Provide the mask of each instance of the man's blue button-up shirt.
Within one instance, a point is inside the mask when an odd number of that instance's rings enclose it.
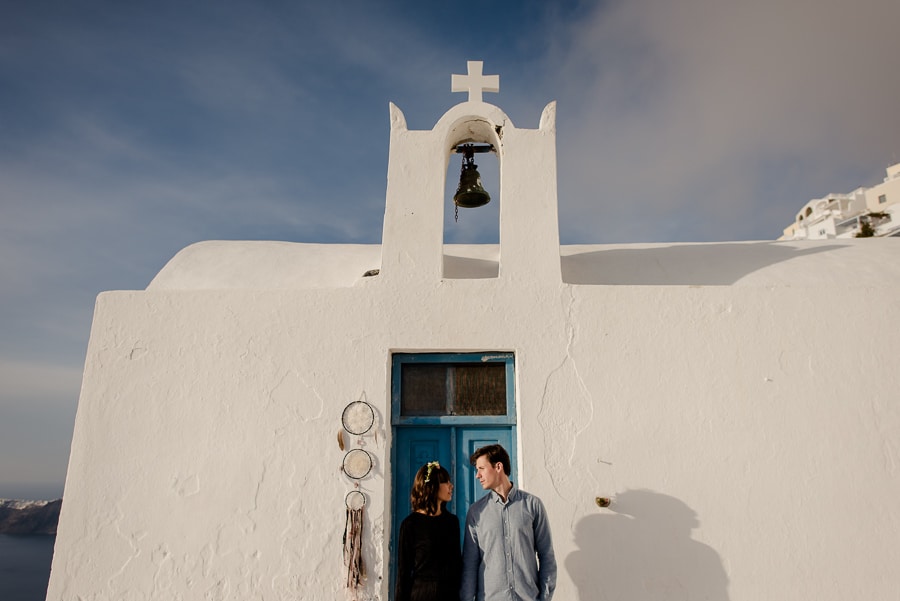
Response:
[[[463,547],[463,568],[460,597],[462,601],[550,601],[555,588],[557,567],[552,546],[550,527],[544,506],[539,498],[513,486],[504,502],[501,496],[492,491],[471,506],[467,514]]]

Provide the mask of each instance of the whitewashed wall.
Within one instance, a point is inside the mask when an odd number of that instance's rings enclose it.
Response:
[[[900,521],[895,504],[900,495],[900,375],[900,277],[897,241],[648,247],[586,247],[560,251],[556,237],[555,168],[537,171],[525,149],[536,144],[545,159],[555,143],[552,106],[537,130],[518,130],[503,120],[502,178],[518,183],[502,192],[499,278],[442,279],[442,245],[421,233],[438,209],[402,204],[431,177],[446,172],[446,143],[471,114],[487,119],[489,133],[504,115],[466,102],[429,133],[407,132],[400,112],[392,110],[392,149],[381,275],[361,278],[373,249],[340,247],[345,277],[296,278],[328,253],[324,248],[256,243],[257,263],[226,260],[250,252],[247,243],[198,245],[176,258],[147,291],[103,293],[98,299],[86,362],[48,600],[344,599],[341,547],[345,494],[354,486],[339,470],[343,454],[336,442],[343,407],[362,398],[376,407],[376,426],[362,441],[376,459],[374,473],[360,484],[369,499],[364,538],[368,579],[358,599],[387,599],[390,481],[389,370],[392,351],[515,351],[520,485],[542,497],[549,510],[560,569],[557,599],[640,601],[686,599],[892,600],[900,588]],[[441,143],[429,160],[439,167],[418,168],[411,153]],[[268,284],[240,277],[245,270],[268,269]],[[614,499],[609,509],[596,507],[597,495]]]

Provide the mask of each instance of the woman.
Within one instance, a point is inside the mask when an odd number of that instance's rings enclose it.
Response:
[[[452,499],[453,486],[450,480],[450,475],[436,460],[421,467],[417,472],[410,494],[412,513],[401,522],[399,534],[397,576],[395,591],[395,601],[457,601],[461,568],[460,535],[459,521],[456,516],[446,511],[446,503]]]

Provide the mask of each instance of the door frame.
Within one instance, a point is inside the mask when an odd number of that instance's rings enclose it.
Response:
[[[469,449],[461,448],[468,436],[481,431],[486,433],[509,432],[505,446],[510,456],[512,481],[517,481],[517,426],[515,396],[515,354],[511,352],[485,351],[481,352],[447,353],[424,352],[418,353],[396,352],[391,355],[391,418],[392,440],[390,452],[391,473],[389,509],[391,513],[388,552],[390,570],[388,599],[392,599],[396,572],[395,554],[400,522],[405,518],[409,509],[408,490],[398,490],[398,481],[402,479],[411,482],[415,474],[401,475],[401,470],[407,470],[398,459],[398,449],[401,438],[405,442],[413,438],[418,428],[424,433],[446,429],[449,442],[450,466],[443,466],[450,472],[456,491],[447,509],[459,517],[462,532],[465,523],[467,504],[457,502],[464,500],[462,495],[471,496],[473,501],[484,495],[469,464]],[[504,363],[506,367],[506,414],[486,416],[460,415],[416,416],[401,416],[401,372],[403,364],[420,364],[425,363]]]

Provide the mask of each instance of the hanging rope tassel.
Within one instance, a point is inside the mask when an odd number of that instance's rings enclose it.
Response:
[[[347,579],[346,584],[347,588],[358,588],[366,576],[362,558],[361,546],[362,540],[363,514],[363,507],[352,509],[348,507],[346,511],[346,523],[343,540],[344,563],[347,568]]]

